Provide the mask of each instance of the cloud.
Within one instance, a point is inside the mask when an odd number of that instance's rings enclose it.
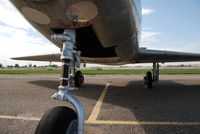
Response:
[[[143,27],[142,29],[143,31],[152,30],[152,28],[150,27]]]
[[[11,57],[15,57],[31,55],[40,54],[54,53],[58,53],[59,52],[59,48],[58,48],[54,45],[48,41],[39,34],[32,30],[28,30],[24,29],[10,27],[8,26],[4,26],[0,25],[0,42],[1,40],[0,47],[0,62],[3,62],[4,65],[12,64],[12,65],[16,63],[22,63],[23,65],[28,63],[32,63],[31,61],[26,62],[22,62],[16,61],[9,59]],[[41,63],[39,62],[33,62],[39,64]],[[33,35],[34,32],[34,37]]]
[[[154,12],[154,10],[152,9],[143,8],[142,11],[142,15],[148,15]]]
[[[12,27],[19,28],[27,29],[32,28],[32,27],[17,10],[9,1],[10,0],[0,0],[0,22],[10,26]]]
[[[196,41],[198,42],[190,42],[188,43],[184,42],[180,42],[169,44],[171,43],[163,45],[162,46],[162,41],[159,40],[159,35],[163,34],[161,32],[157,32],[147,31],[143,30],[142,33],[141,42],[141,46],[144,46],[150,49],[161,50],[174,51],[183,52],[200,53],[200,42]],[[158,43],[159,41],[159,45]]]
[[[155,37],[155,36],[160,34],[160,32],[147,32],[143,31],[142,34],[142,39],[148,39],[154,37]]]
[[[12,65],[16,63],[23,65],[30,64],[30,63],[42,65],[46,64],[46,62],[41,62],[23,61],[19,61],[11,60],[10,57],[26,56],[30,55],[41,54],[53,53],[57,53],[59,52],[59,48],[58,48],[46,39],[40,34],[32,27],[9,1],[10,0],[0,0],[0,52],[0,63],[2,63],[5,65]]]
[[[160,32],[152,32],[142,31],[142,37],[141,38],[142,44],[147,44],[145,43],[150,44],[154,42],[157,42],[158,40],[157,36],[161,34]]]
[[[180,49],[180,51],[187,52],[189,52],[200,53],[200,42],[193,42],[189,43],[185,45],[183,43],[183,47],[179,48],[176,49]]]

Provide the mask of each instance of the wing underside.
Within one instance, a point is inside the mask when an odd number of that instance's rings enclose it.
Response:
[[[56,62],[60,62],[61,60],[60,61],[61,54],[59,53],[54,53],[56,54],[52,54],[38,55],[29,56],[19,57],[12,58],[10,59],[16,60],[20,60],[35,61],[43,61]],[[81,57],[81,62],[84,63],[94,63],[99,64],[114,65],[120,65],[125,63],[118,63],[119,59],[119,57],[102,58],[95,58],[85,57]]]
[[[10,59],[17,60],[21,60],[36,61],[52,61],[50,62],[54,61],[55,62],[60,61],[60,53],[54,53],[56,54],[51,54],[37,55],[30,56],[18,57],[12,58]]]
[[[200,54],[194,53],[177,52],[173,51],[168,51],[156,50],[140,49],[139,57],[139,61],[140,63],[144,63],[161,62],[187,62],[196,61],[200,61]]]
[[[139,59],[136,63],[144,63],[163,62],[185,62],[200,61],[200,54],[192,53],[177,52],[171,51],[152,50],[144,49],[140,49],[139,54]],[[136,62],[131,61],[123,62],[119,62],[120,57],[102,58],[95,58],[81,57],[81,61],[84,63],[95,63],[99,64],[116,65],[132,63],[134,63]],[[44,61],[59,62],[60,60],[60,53],[56,53],[54,54],[50,54],[40,55],[21,57],[13,58],[11,59],[17,60],[21,60],[40,61]]]

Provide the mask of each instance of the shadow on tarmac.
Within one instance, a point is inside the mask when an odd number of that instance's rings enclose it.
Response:
[[[158,83],[155,83],[154,88],[149,90],[150,89],[145,89],[143,85],[143,81],[131,81],[125,86],[119,86],[115,84],[111,84],[105,97],[103,104],[111,104],[111,108],[116,105],[130,110],[137,121],[148,121],[152,122],[153,121],[158,122],[162,121],[167,122],[200,122],[200,85],[184,85],[170,81],[163,80]],[[145,130],[146,134],[171,133],[177,134],[194,133],[200,133],[200,126],[148,126],[142,125],[144,126],[140,126]],[[87,83],[81,88],[79,90],[75,95],[91,99],[97,100],[103,90],[106,85],[89,84]],[[30,82],[30,83],[56,90],[59,84],[57,81],[49,80],[44,80],[40,81],[34,81]],[[112,120],[113,113],[110,113],[109,120]],[[98,96],[97,96],[93,94],[97,94],[98,91]],[[101,111],[99,116],[102,116]],[[120,111],[117,111],[118,113],[120,115]]]

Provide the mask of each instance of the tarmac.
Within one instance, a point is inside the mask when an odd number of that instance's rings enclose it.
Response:
[[[101,75],[95,76],[87,75],[85,78],[85,85],[77,91],[70,92],[79,99],[83,105],[85,110],[85,134],[200,134],[200,75],[160,75],[160,81],[154,84],[152,90],[145,89],[143,83],[143,75]],[[47,110],[56,106],[68,106],[73,107],[69,103],[57,101],[50,98],[57,90],[59,83],[59,75],[45,74],[35,74],[33,75],[0,75],[0,134],[34,134],[35,130],[40,119]]]

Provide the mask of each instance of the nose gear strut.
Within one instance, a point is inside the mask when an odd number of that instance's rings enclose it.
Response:
[[[75,46],[75,31],[73,30],[66,30],[65,29],[64,34],[53,34],[51,38],[55,41],[63,41],[63,47],[61,55],[61,59],[63,63],[62,66],[62,71],[60,81],[59,92],[54,94],[52,97],[52,98],[57,99],[63,101],[69,101],[75,107],[78,117],[78,123],[77,130],[77,134],[83,134],[84,128],[84,111],[82,106],[80,102],[67,91],[72,90],[77,90],[77,89],[74,85],[72,86],[73,81],[75,76],[75,64],[76,66],[76,67],[80,67],[81,63],[80,58],[80,51],[78,51],[74,50]]]
[[[50,110],[44,115],[39,124],[36,130],[36,133],[39,134],[55,133],[62,134],[83,134],[84,132],[84,110],[80,102],[73,96],[68,92],[71,90],[75,90],[79,89],[75,87],[75,82],[74,84],[75,76],[75,66],[79,68],[81,64],[80,57],[81,52],[74,49],[76,49],[75,42],[75,31],[73,30],[65,30],[63,34],[54,34],[50,37],[55,41],[59,42],[63,42],[63,46],[61,56],[62,66],[60,82],[60,86],[58,87],[59,91],[52,96],[53,99],[56,99],[60,101],[67,101],[71,103],[75,108],[76,112],[73,110],[69,108],[65,107],[56,107]]]

